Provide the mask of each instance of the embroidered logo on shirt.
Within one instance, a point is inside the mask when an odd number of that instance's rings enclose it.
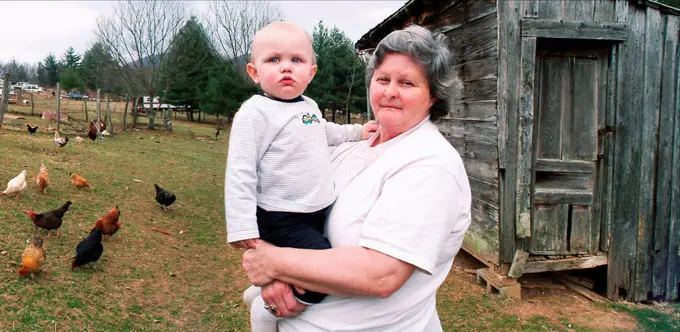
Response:
[[[302,116],[302,122],[306,125],[314,123],[321,123],[316,115],[317,114],[310,115],[310,113],[307,113]]]

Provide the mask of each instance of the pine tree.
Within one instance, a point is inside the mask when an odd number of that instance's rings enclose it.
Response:
[[[66,51],[64,55],[62,60],[62,64],[64,68],[72,68],[78,70],[80,69],[81,65],[81,55],[77,54],[73,48],[74,47],[69,47]]]
[[[124,85],[121,79],[116,75],[117,71],[117,64],[108,51],[102,42],[98,41],[91,46],[84,54],[81,64],[81,76],[87,86],[92,89],[100,88],[104,91],[108,92],[117,91],[122,91]]]
[[[51,86],[55,86],[58,81],[59,83],[59,69],[57,61],[53,54],[49,53],[47,57],[45,58],[44,63],[44,67],[46,74],[46,79],[47,77],[46,83]]]

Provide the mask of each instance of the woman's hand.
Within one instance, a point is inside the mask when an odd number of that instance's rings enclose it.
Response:
[[[273,282],[275,278],[274,264],[273,264],[275,255],[274,254],[276,247],[264,241],[260,240],[255,243],[254,247],[245,251],[242,257],[242,267],[248,276],[251,283],[256,286],[263,286]]]
[[[291,289],[291,286],[280,281],[276,280],[275,281],[262,287],[261,290],[263,299],[266,304],[274,306],[276,309],[276,316],[278,317],[287,318],[296,316],[303,312],[307,306],[297,301]]]
[[[379,125],[377,121],[369,121],[363,125],[362,128],[362,140],[365,140],[371,137],[378,129]]]

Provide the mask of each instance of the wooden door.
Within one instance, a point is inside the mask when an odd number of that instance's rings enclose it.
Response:
[[[537,46],[534,105],[536,117],[534,123],[532,167],[532,224],[530,250],[533,254],[550,255],[589,253],[596,252],[599,246],[600,220],[599,206],[597,170],[599,166],[598,155],[603,151],[602,140],[598,140],[598,129],[604,126],[606,104],[609,48],[593,47],[583,50],[584,43],[561,43],[557,45],[545,43]]]

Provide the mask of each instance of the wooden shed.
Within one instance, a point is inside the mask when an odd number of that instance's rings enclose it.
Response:
[[[455,58],[455,67],[464,85],[462,95],[454,103],[447,117],[437,122],[440,130],[463,157],[473,193],[473,220],[464,242],[464,248],[499,274],[516,278],[525,273],[579,269],[608,265],[607,294],[610,299],[643,300],[677,300],[680,289],[680,88],[678,70],[679,11],[652,1],[604,0],[516,0],[411,0],[356,42],[358,51],[370,51],[391,31],[418,24],[448,35]]]

